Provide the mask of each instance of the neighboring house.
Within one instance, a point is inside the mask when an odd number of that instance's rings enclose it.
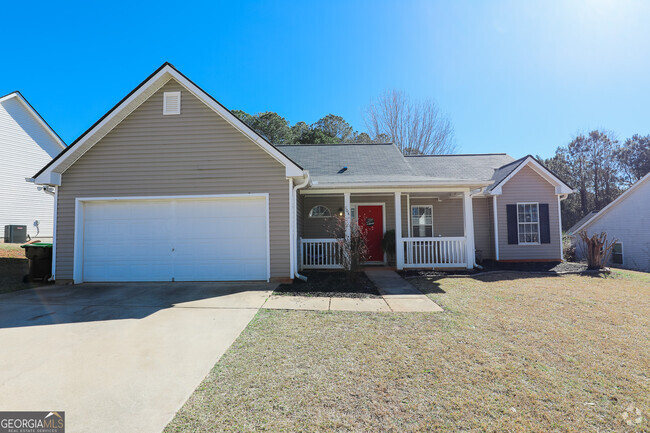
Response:
[[[589,236],[605,232],[609,241],[616,240],[610,259],[611,266],[633,269],[650,272],[650,173],[648,173],[620,196],[599,212],[593,212],[569,230],[568,234],[571,235],[576,247],[576,253],[577,259],[582,260],[586,259],[586,252],[583,244],[578,235],[583,229]]]
[[[393,144],[273,146],[167,62],[163,65],[33,177],[37,184],[55,187],[57,204],[54,271],[57,282],[109,281],[264,280],[292,279],[301,268],[340,268],[340,254],[334,235],[329,232],[334,216],[343,214],[349,231],[353,217],[368,230],[370,262],[381,264],[387,262],[379,244],[386,230],[397,229],[397,268],[473,268],[477,249],[483,258],[507,261],[562,260],[559,201],[573,190],[531,156],[516,160],[504,154],[404,157]]]
[[[31,177],[33,173],[47,163],[64,149],[65,145],[61,139],[19,92],[13,92],[0,98],[0,232],[2,236],[0,243],[4,238],[4,225],[27,225],[27,234],[31,237],[37,236],[42,240],[50,240],[53,234],[53,197],[35,185],[26,183],[25,179]]]

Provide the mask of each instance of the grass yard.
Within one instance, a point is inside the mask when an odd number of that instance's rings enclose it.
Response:
[[[25,257],[24,249],[21,248],[20,244],[14,244],[0,243],[0,259],[5,258],[20,258],[24,259]]]
[[[617,270],[609,277],[566,276],[529,278],[526,274],[505,273],[473,278],[414,279],[410,280],[444,308],[445,313],[364,313],[279,311],[261,310],[169,424],[165,432],[250,431],[540,431],[580,432],[591,431],[648,431],[650,403],[650,277],[646,274]]]

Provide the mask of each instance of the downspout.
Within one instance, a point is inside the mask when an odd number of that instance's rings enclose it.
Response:
[[[54,186],[54,196],[53,227],[53,236],[52,243],[53,241],[52,258],[52,263],[51,267],[52,275],[48,281],[56,281],[56,260],[57,238],[56,233],[57,229],[58,207],[58,186]]]
[[[292,235],[293,248],[295,249],[297,246],[297,221],[298,217],[297,212],[297,191],[305,187],[310,184],[310,178],[309,173],[306,169],[304,172],[306,175],[304,182],[299,184],[294,185],[293,190],[292,202],[293,208],[292,207],[293,223],[291,229],[293,236]],[[298,267],[297,254],[293,254],[293,264],[292,275],[301,280],[307,281],[307,277],[298,273]]]
[[[56,239],[57,221],[58,199],[58,186],[54,185],[52,186],[44,185],[37,188],[54,198],[53,215],[53,220],[52,259],[51,270],[52,274],[48,280],[48,282],[55,281],[56,263],[56,248],[57,244]],[[35,178],[25,178],[26,181],[30,183],[35,183]],[[50,190],[51,187],[53,191]]]

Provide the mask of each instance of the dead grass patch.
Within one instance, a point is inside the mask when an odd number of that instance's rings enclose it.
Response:
[[[562,276],[529,278],[524,274],[507,274],[470,278],[416,279],[410,280],[445,309],[444,313],[377,314],[333,312],[289,312],[262,310],[232,346],[167,427],[166,432],[195,431],[522,431],[647,431],[650,400],[650,349],[648,332],[650,317],[650,285],[641,278],[615,273],[609,277]],[[639,409],[643,421],[636,424]]]
[[[13,258],[20,259],[20,258],[24,259],[25,257],[24,249],[21,248],[20,244],[10,244],[0,243],[0,258]]]

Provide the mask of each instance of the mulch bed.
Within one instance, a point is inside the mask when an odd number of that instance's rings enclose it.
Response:
[[[411,270],[397,271],[403,278],[428,277],[443,277],[453,275],[477,275],[488,272],[503,271],[509,271],[539,273],[546,273],[550,275],[555,275],[567,273],[582,273],[588,271],[587,265],[583,263],[565,262],[536,262],[514,263],[500,263],[492,261],[486,261],[482,263],[483,269],[445,271]]]
[[[356,284],[350,284],[344,271],[313,271],[303,271],[300,273],[308,278],[307,282],[297,279],[291,284],[281,284],[275,289],[274,294],[279,295],[302,296],[344,297],[349,298],[379,298],[381,297],[376,287],[363,271],[358,273]]]

